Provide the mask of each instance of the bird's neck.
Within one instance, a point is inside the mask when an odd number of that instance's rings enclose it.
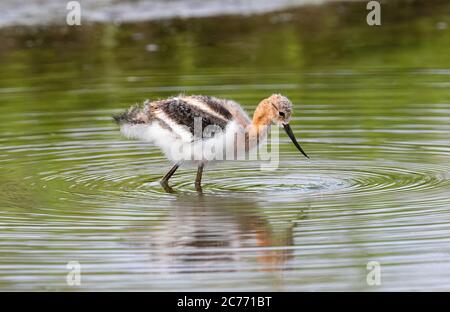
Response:
[[[249,139],[257,144],[263,140],[266,136],[272,122],[269,116],[268,112],[270,111],[271,107],[270,103],[266,99],[261,101],[255,110],[251,124],[247,131]]]
[[[255,110],[254,115],[253,113],[252,125],[257,128],[260,127],[265,127],[270,126],[271,122],[271,120],[268,113],[271,109],[270,104],[267,99],[265,99],[260,102]]]

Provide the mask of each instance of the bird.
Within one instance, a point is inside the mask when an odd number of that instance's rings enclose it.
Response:
[[[298,142],[289,124],[292,117],[293,104],[287,97],[276,93],[260,101],[251,118],[239,104],[232,100],[203,95],[180,95],[158,100],[146,100],[140,105],[134,105],[118,115],[112,117],[120,127],[120,131],[125,137],[150,142],[160,148],[168,159],[174,164],[159,182],[167,192],[173,191],[169,184],[169,180],[181,165],[197,165],[197,172],[195,180],[195,187],[198,192],[202,190],[201,182],[205,164],[215,161],[235,159],[239,156],[246,155],[257,147],[266,138],[271,125],[276,125],[283,128],[295,146],[305,157],[309,158]]]

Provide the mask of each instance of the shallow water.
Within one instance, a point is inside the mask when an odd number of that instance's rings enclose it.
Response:
[[[0,289],[5,290],[434,290],[450,290],[450,46],[448,4],[437,1],[398,10],[398,1],[387,7],[383,26],[375,30],[360,23],[364,7],[356,3],[323,5],[252,17],[229,17],[137,23],[119,25],[91,24],[74,29],[56,26],[34,29],[19,27],[0,29],[0,181]],[[211,95],[235,99],[251,112],[259,100],[276,91],[285,94],[296,104],[292,126],[312,160],[302,157],[284,134],[280,139],[280,167],[275,171],[260,171],[260,163],[238,162],[224,163],[205,169],[203,195],[193,189],[194,169],[180,169],[171,181],[176,193],[166,194],[157,181],[170,166],[155,146],[122,138],[110,117],[129,105],[150,98],[166,97],[181,92]],[[67,262],[78,261],[82,269],[81,287],[66,284]],[[366,281],[368,261],[378,261],[381,266],[381,286],[369,286]]]

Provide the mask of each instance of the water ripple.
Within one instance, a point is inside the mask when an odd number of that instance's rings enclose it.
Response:
[[[26,276],[33,276],[38,268],[25,261],[21,267],[13,253],[29,257],[49,271],[54,267],[50,254],[65,260],[76,259],[88,263],[86,280],[94,285],[98,278],[97,272],[118,269],[128,271],[120,286],[138,289],[142,286],[133,274],[165,275],[158,280],[158,288],[184,287],[179,281],[193,274],[227,274],[222,288],[245,275],[258,283],[261,272],[290,271],[308,281],[308,272],[352,272],[352,265],[362,249],[369,253],[384,252],[384,261],[420,263],[421,254],[448,244],[450,237],[449,207],[450,167],[443,159],[448,159],[449,152],[439,124],[408,138],[410,131],[378,131],[369,133],[390,133],[395,138],[374,144],[368,140],[369,129],[346,129],[336,132],[307,125],[312,115],[325,114],[327,106],[306,105],[303,114],[294,121],[294,131],[303,135],[303,144],[312,156],[311,161],[303,160],[285,137],[281,139],[279,168],[273,171],[260,171],[260,163],[246,162],[226,162],[205,168],[203,193],[198,195],[193,186],[194,168],[180,169],[172,180],[175,193],[165,193],[158,181],[170,165],[156,148],[149,144],[122,139],[108,118],[115,110],[69,112],[64,129],[51,130],[59,113],[27,114],[21,123],[38,125],[33,132],[11,133],[0,139],[0,167],[8,170],[0,189],[2,193],[0,219],[0,249],[8,255],[0,264],[0,275],[13,269],[7,263],[16,262],[14,269]],[[424,143],[417,135],[427,135],[431,133],[437,137]],[[333,120],[338,127],[341,118],[338,114]],[[302,275],[296,269],[300,267],[308,270]],[[195,283],[199,290],[208,283]],[[14,277],[7,275],[8,281],[15,283]],[[176,284],[170,282],[166,277],[171,275]],[[289,278],[285,277],[285,285],[290,285]],[[47,255],[41,253],[44,243]],[[437,113],[448,114],[448,109]]]

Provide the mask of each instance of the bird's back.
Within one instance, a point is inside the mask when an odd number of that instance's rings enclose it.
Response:
[[[205,128],[212,129],[217,126],[223,131],[230,122],[234,120],[243,127],[250,123],[248,116],[240,107],[237,103],[231,101],[208,96],[196,95],[190,96],[181,96],[155,101],[147,101],[141,106],[134,106],[113,118],[124,128],[128,128],[131,126],[143,126],[156,124],[160,127],[166,129],[184,139],[184,141],[192,141],[194,136],[199,134],[194,132],[201,130],[204,134]]]

